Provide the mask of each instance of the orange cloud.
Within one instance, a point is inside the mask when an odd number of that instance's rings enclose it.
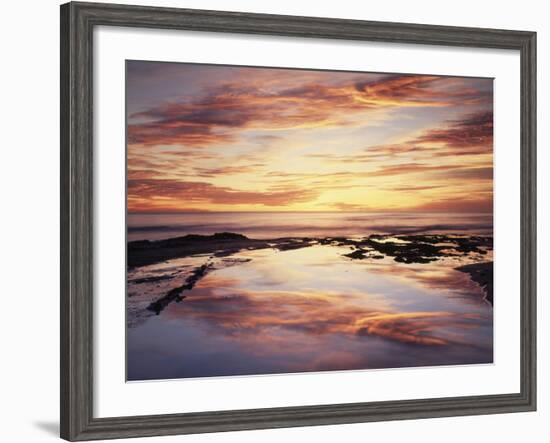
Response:
[[[266,128],[277,129],[323,125],[336,126],[345,125],[349,114],[378,108],[420,106],[437,107],[455,105],[470,95],[479,96],[479,91],[461,90],[451,92],[430,87],[434,83],[441,87],[453,81],[444,77],[408,75],[398,75],[374,81],[369,80],[335,86],[310,83],[298,87],[266,92],[261,84],[250,83],[246,86],[228,83],[223,84],[191,100],[165,104],[129,115],[131,121],[146,120],[128,125],[128,144],[161,145],[176,144],[198,146],[235,141],[237,129],[252,128]],[[291,75],[278,72],[276,75]]]
[[[484,111],[479,113],[467,115],[464,119],[452,121],[447,128],[430,130],[414,140],[415,143],[422,144],[441,144],[446,147],[453,148],[454,155],[470,155],[474,153],[491,153],[493,140],[493,112]]]
[[[161,179],[129,179],[128,184],[128,210],[144,209],[157,210],[161,208],[177,210],[178,206],[182,206],[194,203],[237,204],[244,203],[253,205],[276,206],[283,206],[290,203],[308,201],[317,197],[315,191],[304,189],[293,189],[257,191],[245,191],[224,187],[218,187],[206,182],[190,182]],[[158,202],[153,199],[158,196],[163,196]],[[143,201],[148,202],[143,205]]]
[[[414,174],[423,173],[431,171],[441,171],[442,169],[455,168],[455,166],[445,165],[444,166],[438,165],[433,165],[418,163],[404,163],[406,164],[391,165],[382,167],[379,169],[373,171],[369,171],[368,175],[373,177],[384,176],[391,176],[407,174]]]
[[[255,164],[239,165],[232,165],[217,167],[199,167],[195,168],[196,174],[201,177],[215,177],[221,175],[248,173],[257,173],[259,168],[263,167],[266,164],[262,163],[253,163]]]

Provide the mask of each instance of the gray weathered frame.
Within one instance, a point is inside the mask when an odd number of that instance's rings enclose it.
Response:
[[[536,410],[536,33],[530,32],[303,17],[88,3],[68,3],[61,6],[61,303],[61,437],[69,441],[301,426],[527,411]],[[93,418],[93,289],[93,173],[93,123],[92,81],[93,29],[97,25],[222,32],[439,45],[518,50],[521,58],[521,279],[521,389],[520,393],[478,396],[260,409],[143,416]]]

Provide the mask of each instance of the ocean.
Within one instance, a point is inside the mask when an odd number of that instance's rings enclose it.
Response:
[[[492,235],[493,225],[493,214],[475,213],[406,213],[402,212],[388,213],[340,212],[207,212],[205,213],[129,213],[127,219],[128,241],[141,240],[156,240],[193,234],[210,235],[219,232],[233,232],[259,239],[272,239],[286,237],[366,236],[374,233],[383,234],[448,233],[480,235]]]

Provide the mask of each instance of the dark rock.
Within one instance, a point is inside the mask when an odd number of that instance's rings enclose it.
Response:
[[[163,275],[147,277],[135,279],[130,281],[129,283],[139,284],[146,283],[151,283],[166,280],[173,278],[174,274],[163,274]]]
[[[242,249],[249,248],[255,249],[268,247],[266,241],[249,239],[245,236],[240,234],[225,232],[209,235],[189,235],[162,240],[154,241],[141,241],[129,242],[127,246],[127,266],[131,268],[148,265],[173,259],[178,258],[201,254],[223,254],[223,251],[231,250],[231,253],[237,252]]]
[[[352,259],[363,259],[367,257],[365,254],[368,252],[361,249],[357,249],[352,252],[347,254],[345,254],[343,255]]]
[[[373,234],[362,241],[362,244],[367,246],[386,256],[394,257],[395,261],[403,263],[428,263],[446,257],[460,255],[466,255],[470,253],[477,253],[483,255],[487,253],[486,249],[492,249],[492,237],[466,236],[442,235],[397,235],[397,236],[378,234]],[[400,241],[389,241],[387,240],[395,238]]]
[[[183,285],[172,289],[162,297],[151,303],[147,308],[149,310],[155,312],[158,316],[161,311],[165,309],[171,302],[175,301],[180,302],[186,297],[180,295],[184,291],[193,289],[193,288],[199,280],[205,276],[211,267],[211,264],[204,264],[195,269],[186,279]]]
[[[457,271],[468,273],[473,281],[483,288],[487,301],[493,304],[493,262],[484,262],[482,263],[477,263],[461,266],[454,269],[459,270]]]

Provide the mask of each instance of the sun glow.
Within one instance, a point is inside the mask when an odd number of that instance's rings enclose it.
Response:
[[[128,62],[128,209],[133,212],[229,211],[413,211],[490,212],[492,207],[492,147],[493,141],[492,80],[470,78],[230,67],[224,66],[144,62]]]

